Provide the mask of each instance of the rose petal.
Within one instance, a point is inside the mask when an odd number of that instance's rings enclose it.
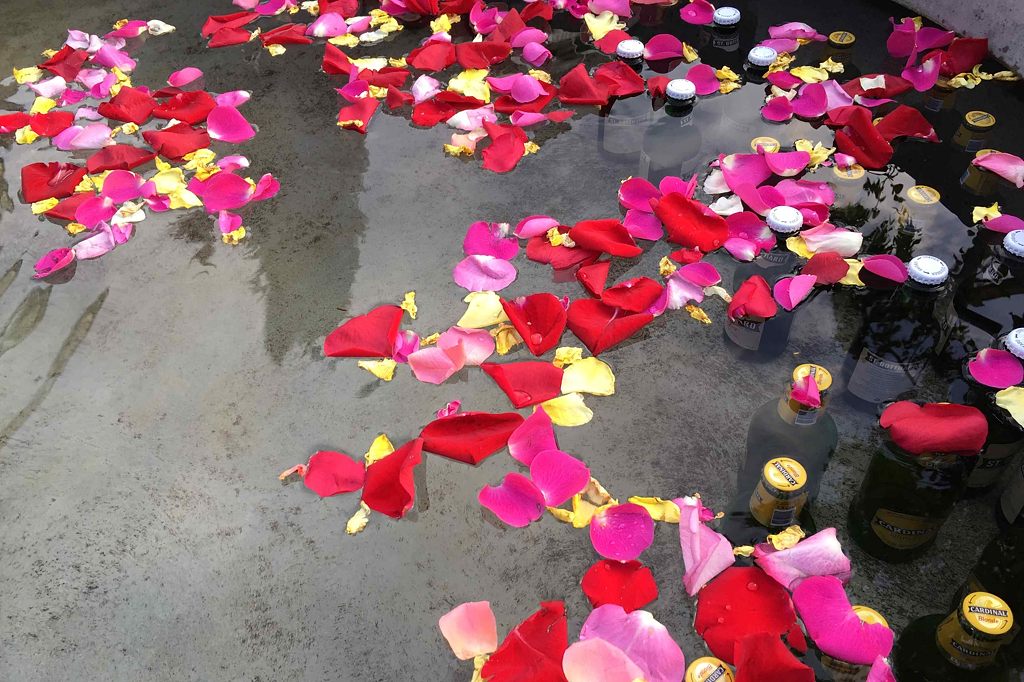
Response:
[[[793,601],[808,634],[822,652],[839,660],[860,665],[869,665],[878,657],[888,657],[893,645],[893,631],[881,623],[866,623],[859,618],[851,606],[841,581],[832,576],[811,576],[801,582],[793,591]]]
[[[541,602],[541,608],[514,628],[506,637],[498,649],[481,669],[482,678],[491,682],[522,682],[525,673],[533,680],[554,682],[562,679],[562,662],[568,643],[566,618],[563,602]]]
[[[680,10],[680,17],[687,23],[697,25],[706,25],[712,23],[715,6],[706,0],[692,0]]]
[[[414,439],[383,458],[369,465],[366,470],[362,496],[362,501],[374,511],[396,518],[401,518],[412,508],[415,498],[414,468],[422,461],[422,440]]]
[[[632,682],[643,678],[643,671],[620,649],[602,639],[593,639],[574,643],[566,651],[561,665],[567,682]],[[529,679],[539,679],[534,676]]]
[[[791,277],[785,277],[778,280],[774,286],[773,291],[774,298],[786,311],[791,311],[808,296],[813,289],[817,278],[813,275],[802,274]]]
[[[623,182],[619,187],[618,194],[619,204],[628,209],[632,209],[646,213],[652,213],[651,199],[661,198],[661,192],[649,181],[644,178],[632,177]]]
[[[1010,352],[1001,349],[985,348],[968,362],[968,369],[972,377],[983,385],[994,388],[1002,389],[1019,384],[1024,380],[1024,363]]]
[[[541,403],[557,397],[561,394],[561,386],[563,378],[563,370],[547,362],[528,362],[496,363],[484,363],[481,367],[495,382],[509,398],[514,408],[521,408]]]
[[[617,604],[606,604],[594,609],[583,624],[580,635],[581,642],[592,641],[604,641],[621,650],[642,672],[641,678],[648,682],[678,682],[685,673],[685,661],[683,653],[666,628],[647,611],[637,610],[627,612]]]
[[[888,406],[881,414],[879,424],[888,431],[891,438],[898,446],[913,454],[932,452],[961,453],[965,455],[976,455],[982,448],[988,435],[988,424],[983,414],[976,407],[946,403],[927,403],[923,405],[907,401],[899,401]]]
[[[306,486],[322,498],[358,490],[363,486],[365,468],[363,462],[355,460],[349,456],[339,452],[331,451],[317,451],[309,460],[303,481]]]
[[[329,334],[324,341],[324,354],[328,357],[367,357],[371,358],[390,357],[404,312],[399,306],[385,305],[376,308],[368,313],[354,318],[342,324]]]
[[[836,538],[836,528],[826,528],[805,539],[788,549],[776,550],[768,543],[759,544],[755,548],[754,558],[757,565],[786,589],[791,590],[809,576],[833,576],[844,582],[849,581],[851,570],[850,561],[842,551],[841,545]]]
[[[1012,154],[1001,152],[991,152],[972,160],[973,165],[986,169],[1015,184],[1017,188],[1024,188],[1024,159]]]
[[[702,513],[704,509],[699,498],[693,497],[685,497],[674,501],[680,510],[679,532],[685,570],[683,581],[688,594],[693,596],[706,584],[723,571],[733,565],[735,558],[732,551],[732,545],[725,537],[705,525]]]
[[[517,427],[509,437],[507,445],[510,455],[515,459],[526,466],[530,466],[535,457],[541,452],[549,450],[557,450],[558,446],[553,429],[551,419],[544,410],[536,410]]]
[[[500,486],[485,486],[478,494],[479,503],[492,512],[503,522],[514,527],[525,527],[542,517],[545,507],[544,496],[530,479],[515,472],[506,474]]]
[[[719,90],[719,82],[715,74],[715,69],[707,64],[698,64],[691,67],[685,74],[685,78],[693,83],[696,89],[697,94],[703,96],[717,93]],[[703,0],[695,0],[695,2],[699,2]]]
[[[653,543],[654,521],[644,507],[631,503],[626,503],[600,509],[595,513],[590,525],[590,538],[595,549],[602,557],[623,561],[634,560]]]
[[[505,260],[491,256],[474,255],[465,257],[453,270],[453,278],[456,284],[470,291],[499,291],[510,285],[517,278],[517,272],[515,266]]]
[[[536,356],[540,356],[557,345],[561,339],[566,325],[567,317],[566,309],[558,298],[549,293],[538,293],[508,301],[502,300],[502,306],[511,323],[532,353]]]
[[[562,505],[586,487],[590,480],[590,471],[582,461],[560,450],[554,449],[538,452],[530,464],[530,475],[538,489],[542,492],[546,505],[552,507]]]
[[[495,617],[488,601],[462,603],[440,618],[438,624],[442,634],[448,642],[454,654],[461,660],[468,660],[480,655],[492,653],[497,647],[497,629]]]
[[[794,106],[792,102],[789,98],[782,96],[777,96],[770,99],[761,109],[761,113],[762,117],[771,122],[785,122],[790,120],[793,116],[795,112]]]
[[[597,562],[587,571],[581,582],[581,588],[594,608],[607,604],[615,604],[621,606],[627,613],[643,607],[658,598],[658,589],[650,570],[638,561],[623,562],[604,559]]]
[[[495,414],[482,412],[460,412],[449,416],[437,418],[425,426],[420,435],[425,450],[457,461],[475,465],[505,447],[511,435],[524,420],[520,414],[512,412]]]
[[[436,346],[447,352],[457,348],[467,366],[479,366],[489,358],[495,351],[495,340],[486,330],[469,329],[453,326],[438,338]]]

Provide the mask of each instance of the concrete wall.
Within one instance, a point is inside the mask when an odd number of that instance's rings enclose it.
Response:
[[[901,4],[942,25],[965,35],[988,37],[991,51],[996,57],[1018,72],[1024,72],[1024,0],[899,0]]]

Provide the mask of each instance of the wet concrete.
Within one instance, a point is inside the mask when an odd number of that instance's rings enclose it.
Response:
[[[208,52],[196,36],[203,7],[140,1],[132,16],[159,17],[180,29],[143,47],[135,80],[152,84],[186,64],[204,69],[209,90],[253,89],[245,113],[261,130],[244,148],[254,173],[275,172],[284,191],[246,216],[252,237],[235,249],[218,243],[208,217],[198,212],[149,217],[131,242],[96,262],[82,263],[72,283],[51,289],[29,280],[31,261],[62,238],[60,227],[36,220],[14,194],[23,163],[56,156],[7,147],[0,152],[10,196],[0,197],[0,273],[24,261],[0,299],[0,325],[24,305],[14,342],[0,357],[0,476],[2,480],[0,679],[309,680],[466,680],[470,670],[451,656],[436,628],[437,617],[462,600],[490,599],[503,633],[546,599],[566,599],[574,635],[588,610],[577,582],[596,557],[586,535],[547,518],[525,530],[505,529],[482,513],[474,499],[481,485],[498,482],[511,463],[503,453],[474,468],[428,455],[424,463],[428,506],[401,523],[375,516],[364,534],[347,538],[343,525],[359,503],[354,495],[320,501],[301,486],[281,486],[275,475],[322,447],[360,455],[381,430],[403,443],[452,398],[475,410],[505,411],[508,401],[483,374],[464,372],[440,388],[416,382],[403,370],[392,384],[379,383],[352,362],[321,359],[319,345],[334,323],[416,289],[423,333],[445,328],[460,316],[463,293],[450,280],[466,225],[477,219],[515,221],[531,213],[551,213],[565,222],[618,214],[615,191],[621,179],[640,173],[640,149],[613,157],[601,146],[600,119],[591,111],[561,128],[511,175],[495,175],[440,154],[446,129],[412,130],[406,117],[379,115],[365,138],[335,129],[337,98],[317,69],[320,49],[291,48],[276,60],[250,46]],[[722,338],[723,305],[710,302],[711,327],[671,314],[604,356],[618,375],[617,396],[587,399],[597,415],[591,425],[558,431],[562,448],[584,459],[614,494],[672,496],[700,491],[713,507],[730,499],[750,412],[779,394],[794,363],[814,360],[838,371],[860,319],[847,294],[817,297],[795,320],[790,354],[760,365],[737,360]],[[884,566],[843,542],[854,560],[853,600],[879,608],[898,629],[915,616],[943,609],[993,528],[991,496],[960,504],[932,552],[910,566]],[[0,63],[23,66],[62,41],[64,26],[99,32],[126,12],[121,2],[0,7]],[[770,23],[802,19],[823,30],[856,30],[862,72],[881,69],[891,5],[762,1],[746,9],[745,41],[764,34]],[[718,153],[743,150],[754,135],[827,140],[828,132],[801,123],[769,128],[757,118],[757,90],[751,88],[700,104],[700,147],[679,151],[679,171],[688,175]],[[968,202],[954,190],[967,156],[908,142],[900,157],[909,174],[869,175],[872,186],[835,186],[852,203],[877,194],[863,220],[866,234],[884,228],[912,177],[939,187],[961,218]],[[819,525],[840,525],[877,439],[872,418],[837,399],[832,407],[843,439],[814,511]],[[693,608],[683,592],[676,529],[664,526],[646,556],[662,592],[651,610],[675,635],[690,659],[705,651],[691,629]],[[1020,86],[985,84],[957,99],[960,111],[984,105],[1006,117],[1021,111]],[[940,249],[951,262],[971,238],[962,220],[946,209],[916,251]],[[551,282],[548,268],[524,261],[510,295],[546,290],[578,296],[578,285]],[[615,278],[652,273],[668,245],[659,244],[634,263],[616,265]],[[1021,139],[1006,127],[992,146],[1021,154]],[[1005,190],[998,198],[1008,212],[1024,213],[1019,197]],[[699,46],[699,33],[675,21],[672,29]],[[940,399],[944,384],[933,379],[925,396]],[[731,262],[715,258],[730,282]]]

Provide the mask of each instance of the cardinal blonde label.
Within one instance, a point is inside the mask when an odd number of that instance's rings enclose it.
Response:
[[[854,34],[848,31],[843,30],[833,32],[828,35],[828,42],[834,46],[839,47],[846,47],[850,46],[855,42],[856,38]]]
[[[777,457],[768,461],[763,468],[760,482],[752,494],[749,506],[751,514],[761,524],[767,527],[787,527],[794,524],[807,499],[806,485],[807,477],[804,467],[794,459],[786,457]]]
[[[914,185],[907,190],[907,197],[913,202],[924,205],[930,205],[938,203],[941,197],[940,193],[932,187],[925,185]]]
[[[691,663],[687,670],[685,678],[685,682],[733,682],[734,677],[732,672],[725,663],[718,659],[713,657],[703,657],[695,660]]]
[[[956,132],[953,138],[954,145],[969,152],[976,152],[982,148],[987,135],[995,124],[996,120],[991,113],[975,110],[967,112],[961,125]]]
[[[756,152],[760,149],[767,153],[773,153],[779,151],[781,148],[781,143],[775,138],[767,136],[759,136],[751,139],[750,146],[752,151]]]
[[[793,371],[792,378],[794,382],[802,379],[807,376],[812,376],[820,392],[826,392],[832,385],[833,381],[831,373],[821,365],[806,363],[797,366]]]
[[[848,167],[842,168],[837,165],[833,166],[833,173],[838,177],[843,179],[854,180],[862,178],[865,174],[865,170],[863,166],[855,163]]]
[[[1001,598],[986,592],[973,592],[964,599],[959,610],[949,615],[937,628],[936,637],[937,644],[951,662],[961,668],[972,669],[988,666],[995,662],[996,655],[1003,639],[1013,626],[1013,617],[1010,608]]]
[[[890,547],[897,549],[913,549],[926,544],[934,538],[941,524],[941,520],[901,513],[880,507],[875,513],[871,523],[871,529],[882,542]]]

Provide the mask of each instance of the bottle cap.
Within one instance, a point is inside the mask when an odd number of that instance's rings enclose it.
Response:
[[[794,370],[792,376],[793,381],[795,382],[809,375],[813,376],[815,382],[820,392],[824,393],[831,387],[833,380],[830,372],[822,366],[816,364],[806,363],[797,366]]]
[[[1003,239],[1003,247],[1011,254],[1018,257],[1024,257],[1024,228],[1018,230],[1014,230],[1006,234]]]
[[[967,112],[964,116],[964,124],[973,129],[978,130],[987,130],[993,127],[996,122],[995,116],[987,112],[978,110],[973,110]]]
[[[1011,330],[1003,339],[1003,344],[1008,351],[1020,359],[1024,360],[1024,327]]]
[[[696,95],[696,89],[693,82],[684,78],[679,79],[674,79],[669,82],[666,87],[666,96],[670,99],[682,101],[692,100]]]
[[[851,46],[856,42],[856,37],[853,33],[843,30],[830,33],[828,37],[828,41],[833,47],[846,48]]]
[[[713,16],[713,21],[716,25],[729,26],[739,23],[741,18],[741,13],[737,8],[725,6],[715,9]]]
[[[784,233],[794,233],[799,231],[803,225],[803,217],[798,209],[788,206],[778,206],[771,209],[768,214],[766,219],[769,227],[775,232]]]
[[[753,65],[760,67],[768,67],[777,59],[778,54],[775,49],[765,46],[756,46],[748,52],[747,60]]]
[[[879,624],[889,628],[889,625],[885,618],[878,612],[872,608],[860,605],[853,605],[852,609],[859,619],[863,622],[869,624]]]
[[[734,678],[733,674],[729,667],[722,661],[717,658],[708,656],[699,658],[692,661],[687,669],[685,677],[685,682],[733,682]]]
[[[786,457],[778,457],[770,460],[763,466],[762,479],[777,490],[783,492],[794,492],[803,488],[807,481],[806,469],[794,459]]]
[[[927,255],[913,257],[908,264],[908,273],[910,278],[919,283],[929,285],[937,285],[945,282],[949,274],[948,266],[940,259],[936,257]]]
[[[1014,618],[1011,609],[1003,599],[987,592],[974,592],[966,596],[961,605],[961,615],[966,622],[980,634],[990,637],[999,637],[1012,630]]]
[[[627,39],[619,42],[616,47],[616,56],[623,59],[634,59],[642,57],[644,53],[644,44],[640,40],[632,39]]]

